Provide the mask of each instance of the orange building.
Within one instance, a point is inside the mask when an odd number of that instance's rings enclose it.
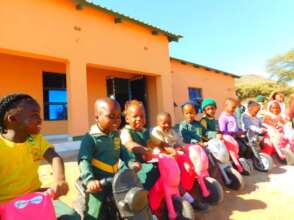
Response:
[[[94,120],[93,109],[93,103],[98,97],[113,96],[123,104],[127,99],[136,98],[142,100],[146,104],[149,124],[154,124],[156,113],[160,111],[169,111],[178,122],[181,118],[178,105],[199,91],[203,97],[214,97],[221,103],[225,97],[234,95],[234,75],[169,57],[169,41],[177,41],[181,36],[169,32],[91,3],[81,0],[10,0],[1,2],[0,13],[0,71],[1,75],[0,84],[0,96],[15,92],[25,92],[35,97],[40,104],[44,118],[43,129],[43,134],[67,134],[74,137],[84,134]]]

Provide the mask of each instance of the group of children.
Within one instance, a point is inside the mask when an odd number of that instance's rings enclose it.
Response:
[[[173,129],[171,115],[165,112],[158,114],[157,119],[157,126],[153,128],[151,132],[146,127],[146,114],[142,102],[133,99],[127,102],[124,109],[126,124],[119,132],[121,121],[121,107],[115,100],[108,98],[98,99],[95,103],[95,123],[83,137],[78,156],[78,163],[80,171],[80,176],[89,193],[89,197],[87,202],[86,219],[105,219],[104,206],[106,205],[104,201],[106,195],[111,192],[103,189],[100,184],[99,179],[114,176],[117,171],[129,167],[135,167],[139,178],[146,190],[150,190],[160,176],[158,168],[151,163],[146,162],[151,159],[152,148],[156,147],[171,155],[176,155],[175,147],[187,144],[196,143],[204,147],[204,143],[212,138],[221,139],[223,134],[230,135],[237,139],[243,135],[245,131],[249,131],[253,134],[265,134],[270,127],[281,133],[281,127],[293,119],[294,96],[290,99],[289,114],[287,114],[283,102],[283,94],[279,93],[274,96],[275,100],[269,101],[267,110],[259,101],[263,101],[260,96],[254,101],[249,101],[247,109],[239,121],[236,115],[236,109],[241,108],[238,100],[231,98],[226,99],[223,111],[217,121],[216,116],[217,103],[212,99],[208,98],[203,100],[201,106],[197,108],[193,102],[187,102],[182,105],[182,111],[184,119],[177,127],[177,129]],[[4,97],[0,102],[0,127],[1,131],[0,142],[0,204],[8,201],[27,192],[39,190],[41,186],[37,172],[40,160],[45,159],[52,165],[55,183],[53,187],[56,193],[55,198],[66,194],[69,188],[65,179],[63,162],[60,156],[55,152],[53,147],[39,134],[41,127],[40,107],[33,98],[25,94],[15,94]],[[57,200],[55,204],[57,216],[61,219],[79,219],[78,215],[71,209]],[[196,209],[207,209],[204,205],[196,201]],[[273,137],[269,136],[271,144],[278,144]],[[240,146],[241,155],[246,151],[246,146]],[[203,114],[200,120],[196,119],[200,109]],[[238,125],[243,124],[243,129]]]

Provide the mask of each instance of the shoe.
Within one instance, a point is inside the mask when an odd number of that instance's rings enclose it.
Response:
[[[203,203],[197,200],[194,200],[191,204],[194,209],[198,211],[204,212],[208,211],[209,207],[206,203]]]

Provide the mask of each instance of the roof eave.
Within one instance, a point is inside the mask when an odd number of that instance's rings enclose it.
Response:
[[[209,70],[215,71],[217,73],[233,77],[234,78],[240,78],[240,76],[235,74],[230,73],[223,71],[213,68],[198,64],[194,63],[192,63],[192,62],[177,58],[173,57],[170,57],[171,60],[174,60],[179,62],[183,64],[188,64],[192,65],[196,68],[203,68]]]
[[[184,37],[164,30],[160,28],[146,23],[139,20],[125,15],[110,9],[101,6],[85,0],[70,0],[75,3],[76,7],[78,10],[82,10],[84,6],[88,6],[105,12],[114,16],[116,20],[117,19],[124,19],[133,22],[137,24],[142,25],[150,29],[151,29],[152,33],[154,32],[158,32],[163,34],[167,37],[169,42],[173,41],[178,42],[180,38]]]

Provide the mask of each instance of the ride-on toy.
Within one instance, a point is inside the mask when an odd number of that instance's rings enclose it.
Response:
[[[36,192],[28,193],[22,196],[18,197],[11,201],[7,203],[0,206],[0,219],[3,220],[56,220],[55,211],[53,205],[52,200],[54,196],[54,192],[51,188],[44,192]]]
[[[103,189],[109,188],[109,190],[113,192],[105,197],[107,205],[105,207],[108,219],[113,220],[151,220],[152,216],[151,212],[148,206],[147,191],[144,190],[142,185],[136,174],[133,170],[129,169],[122,169],[117,172],[114,177],[106,178],[100,180],[100,183]],[[79,193],[80,193],[79,197],[76,201],[74,207],[79,214],[80,214],[81,218],[86,220],[85,216],[87,200],[87,196],[86,187],[79,178],[76,182],[76,187]]]
[[[271,170],[272,169],[273,163],[272,159],[269,155],[262,152],[261,153],[260,140],[258,134],[251,134],[251,132],[249,130],[246,135],[246,139],[242,139],[239,141],[243,141],[244,144],[248,146],[248,150],[247,154],[252,160],[254,168],[259,171],[263,172],[267,172]]]
[[[223,199],[223,190],[221,186],[217,180],[209,176],[208,168],[209,166],[208,158],[203,148],[199,145],[195,144],[192,144],[181,147],[181,151],[178,151],[177,159],[181,172],[181,185],[184,191],[188,192],[192,190],[195,185],[196,187],[196,191],[199,192],[200,199],[204,202],[213,205],[220,203]],[[179,153],[182,151],[184,153]]]
[[[228,135],[223,135],[222,138],[227,149],[229,153],[229,155],[233,163],[233,164],[240,173],[244,175],[250,175],[252,171],[251,165],[250,164],[245,158],[241,157],[239,157],[239,145],[238,143],[232,136]]]
[[[190,203],[182,198],[179,191],[180,181],[180,170],[176,161],[173,157],[162,153],[157,152],[157,153],[152,154],[153,160],[149,161],[153,163],[158,163],[158,167],[160,172],[160,176],[154,186],[150,189],[148,194],[150,206],[153,213],[157,215],[158,219],[183,220],[191,220],[195,218],[194,211]],[[161,210],[164,205],[165,209]]]
[[[215,138],[210,140],[206,143],[206,147],[205,149],[210,163],[209,168],[210,173],[215,179],[219,175],[223,181],[224,185],[229,188],[235,190],[240,190],[244,188],[244,182],[243,178],[237,170],[235,170],[231,163],[229,154],[227,149],[225,145],[222,140],[220,140]]]

